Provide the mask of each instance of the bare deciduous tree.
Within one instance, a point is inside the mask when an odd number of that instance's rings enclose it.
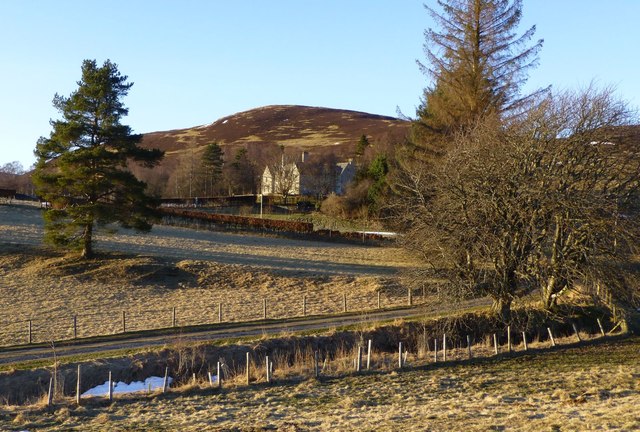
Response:
[[[324,155],[312,156],[302,166],[301,193],[312,195],[319,199],[327,196],[336,190],[336,186],[338,173],[337,168],[338,160],[334,154],[330,153]]]
[[[271,163],[268,167],[273,178],[273,193],[281,195],[285,203],[290,195],[296,195],[300,193],[300,172],[297,165],[297,159],[292,156],[284,154],[284,149],[281,149],[281,154],[278,160]]]
[[[632,256],[638,237],[638,213],[640,178],[640,156],[634,145],[623,145],[619,139],[619,127],[628,123],[633,116],[626,104],[615,99],[610,89],[600,90],[591,87],[582,92],[548,96],[520,117],[506,124],[498,119],[486,118],[455,138],[452,147],[440,164],[427,174],[420,165],[407,165],[393,187],[403,198],[400,202],[408,226],[407,245],[444,273],[450,282],[449,290],[460,295],[477,294],[489,295],[494,301],[494,308],[507,320],[512,300],[535,291],[540,292],[544,307],[552,308],[559,296],[580,285],[601,281],[613,287],[617,301],[629,300],[629,285],[621,275]]]

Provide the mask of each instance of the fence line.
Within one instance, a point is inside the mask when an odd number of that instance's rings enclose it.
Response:
[[[247,322],[265,319],[265,305],[268,319],[286,319],[307,316],[329,315],[347,312],[363,312],[401,306],[425,304],[427,297],[422,290],[394,290],[390,292],[375,291],[365,294],[332,293],[328,295],[305,293],[301,293],[297,296],[285,296],[281,298],[256,296],[251,298],[237,299],[226,299],[214,298],[206,305],[195,305],[188,307],[167,305],[167,307],[142,310],[132,310],[119,308],[86,312],[75,314],[69,312],[62,315],[40,317],[36,316],[12,321],[0,321],[0,346],[22,345],[108,335],[119,333],[230,322]],[[588,292],[594,295],[607,306],[612,307],[612,294],[607,288],[598,284],[586,288]]]
[[[241,301],[231,301],[215,298],[206,306],[179,307],[169,305],[164,308],[141,310],[133,310],[118,308],[74,314],[69,312],[62,315],[41,317],[33,316],[28,319],[0,322],[0,346],[22,345],[108,335],[129,332],[230,322],[247,322],[265,319],[265,313],[267,319],[284,319],[309,316],[340,314],[346,312],[364,312],[393,307],[424,304],[428,298],[423,293],[409,290],[405,296],[395,293],[383,293],[376,291],[366,294],[333,293],[325,296],[301,293],[298,298],[287,297],[284,301],[271,297],[261,297],[257,296]]]
[[[257,354],[251,347],[245,352],[246,360],[237,368],[232,371],[227,367],[223,373],[219,359],[216,365],[215,380],[210,367],[206,367],[198,374],[194,371],[184,370],[182,381],[176,377],[172,382],[178,386],[189,383],[195,386],[221,389],[224,381],[233,383],[233,387],[249,387],[256,384],[270,384],[278,378],[285,382],[289,381],[292,376],[315,376],[316,380],[322,376],[343,377],[353,373],[360,374],[375,370],[383,372],[411,368],[414,361],[417,367],[438,363],[438,335],[430,335],[435,336],[432,352],[425,334],[423,341],[425,346],[408,346],[400,338],[397,352],[379,351],[372,344],[372,339],[368,339],[366,355],[366,371],[362,364],[364,352],[362,344],[356,344],[346,351],[335,352],[333,356],[326,352],[322,361],[320,351],[306,352],[294,352],[294,364],[290,366],[289,356],[279,357],[268,352]],[[522,345],[512,345],[511,328],[507,326],[505,335],[499,336],[495,333],[475,341],[468,335],[457,344],[452,345],[447,358],[447,335],[442,333],[442,361],[451,363],[462,361],[468,364],[476,363],[478,359],[491,357],[511,358],[519,352],[528,352],[527,335],[522,331]],[[577,326],[573,324],[574,335],[565,336],[562,342],[582,344],[586,340],[606,337],[595,334],[583,333],[583,339]],[[78,406],[82,403],[81,374],[80,364],[78,364],[75,391],[75,402]],[[104,395],[87,397],[87,399],[104,398],[112,401],[112,371],[108,370],[108,390]],[[167,365],[162,388],[154,391],[165,393],[171,390],[168,381],[171,369]],[[544,349],[554,349],[557,345],[551,330],[547,327],[549,339],[540,341],[552,343]],[[48,397],[48,406],[53,404],[53,394],[51,388],[52,377],[50,381]],[[497,343],[498,339],[504,339],[506,335],[507,344]],[[297,368],[297,373],[291,374],[291,368]],[[377,359],[372,358],[373,350]],[[574,337],[575,341],[565,341]],[[62,398],[71,396],[62,394]],[[495,346],[491,346],[491,338]]]

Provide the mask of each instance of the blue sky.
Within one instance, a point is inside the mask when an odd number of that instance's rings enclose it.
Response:
[[[131,112],[124,122],[140,133],[189,127],[209,123],[223,116],[265,105],[296,104],[348,109],[395,116],[397,106],[407,115],[414,115],[422,90],[428,83],[414,62],[423,59],[423,31],[433,24],[422,3],[434,6],[436,0],[153,0],[112,0],[103,2],[84,0],[0,0],[0,96],[0,165],[16,160],[28,167],[35,161],[32,152],[38,137],[50,134],[49,120],[59,116],[50,104],[55,93],[69,95],[76,87],[82,59],[111,60],[135,83],[125,101]],[[556,88],[578,88],[595,79],[600,85],[615,85],[619,95],[636,107],[640,105],[640,27],[640,0],[525,0],[521,30],[537,24],[536,38],[544,38],[539,67],[532,71],[526,91],[551,84]]]

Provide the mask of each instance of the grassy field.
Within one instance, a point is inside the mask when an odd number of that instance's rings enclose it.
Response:
[[[119,398],[112,404],[96,399],[76,408],[68,399],[49,411],[41,406],[0,408],[0,430],[80,430],[84,431],[327,430],[640,430],[640,338],[608,339],[508,356],[492,357],[490,345],[476,348],[478,358],[471,363],[461,360],[433,365],[427,356],[411,356],[405,370],[395,370],[393,355],[381,356],[375,371],[358,375],[350,372],[353,353],[332,364],[319,381],[279,363],[275,383],[267,385],[259,375],[249,388],[237,379],[220,392],[203,384],[187,385],[168,393]],[[125,233],[100,237],[102,260],[84,261],[40,247],[41,227],[37,222],[38,209],[0,207],[0,305],[5,313],[0,325],[0,344],[25,343],[26,320],[33,319],[35,342],[72,337],[71,317],[79,315],[78,336],[119,331],[121,311],[127,311],[128,330],[171,325],[171,308],[176,306],[178,326],[217,321],[217,303],[225,303],[224,320],[256,319],[262,316],[262,298],[269,298],[272,316],[300,315],[302,295],[308,295],[308,314],[341,312],[343,293],[350,295],[350,308],[374,308],[378,291],[385,306],[406,303],[406,291],[394,269],[411,266],[415,263],[397,248],[374,248],[184,230],[160,226],[147,237]],[[449,358],[465,358],[464,349]]]
[[[221,390],[209,389],[205,385],[184,387],[165,395],[159,394],[117,399],[112,403],[94,401],[77,408],[70,401],[49,410],[37,407],[23,408],[7,407],[0,411],[0,429],[5,430],[162,431],[174,430],[189,431],[222,430],[256,431],[261,430],[368,430],[385,431],[408,430],[529,430],[566,431],[603,430],[638,430],[640,426],[640,365],[638,361],[640,350],[640,337],[621,339],[599,339],[588,343],[520,353],[516,355],[436,364],[412,359],[404,370],[383,370],[358,375],[351,373],[314,378],[291,378],[270,384],[236,385]]]
[[[302,315],[303,296],[307,296],[307,315],[342,312],[343,295],[347,294],[349,310],[375,309],[379,292],[382,307],[406,304],[407,290],[401,286],[396,270],[413,265],[413,261],[398,247],[371,247],[245,235],[157,226],[147,236],[125,231],[115,234],[99,233],[97,243],[100,259],[86,261],[41,247],[42,221],[39,209],[25,206],[0,206],[0,308],[4,311],[0,323],[0,346],[28,342],[28,320],[32,320],[32,342],[46,342],[73,337],[73,317],[77,316],[77,337],[119,332],[122,328],[122,312],[126,312],[126,329],[132,331],[173,325],[173,308],[176,308],[176,325],[182,326],[218,322],[218,305],[223,304],[223,321],[241,321],[263,318],[263,299],[268,299],[268,316],[273,319]]]
[[[83,337],[121,332],[122,312],[126,311],[126,330],[132,331],[173,326],[173,307],[176,307],[176,325],[184,326],[217,322],[220,302],[224,322],[263,319],[263,299],[267,299],[268,318],[281,318],[301,316],[303,312],[303,296],[306,296],[306,313],[310,315],[343,312],[343,295],[347,294],[348,310],[368,310],[377,308],[377,293],[380,292],[382,307],[406,305],[406,291],[394,277],[362,276],[343,276],[285,275],[259,268],[194,260],[176,260],[113,254],[102,260],[88,262],[55,253],[47,253],[37,249],[28,253],[23,248],[18,252],[0,255],[0,271],[6,279],[0,288],[0,306],[5,312],[0,322],[0,346],[27,342],[28,320],[32,320],[32,339],[34,343],[73,338],[73,317],[76,316],[77,337]]]

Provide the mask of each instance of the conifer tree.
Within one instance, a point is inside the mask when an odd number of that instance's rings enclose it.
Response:
[[[213,195],[215,185],[220,179],[222,174],[223,158],[224,153],[221,147],[215,142],[214,142],[207,145],[202,156],[201,164],[205,175],[205,195]]]
[[[526,82],[529,70],[536,65],[538,53],[544,41],[540,40],[528,47],[536,29],[534,25],[520,35],[516,32],[522,16],[522,0],[437,0],[442,12],[425,5],[440,30],[429,29],[425,31],[424,49],[427,61],[424,65],[418,61],[421,71],[430,78],[431,83],[425,90],[412,130],[414,141],[424,144],[428,141],[436,141],[487,116],[494,115],[501,116],[519,110],[533,95],[520,95],[521,86]]]
[[[356,148],[355,155],[359,157],[363,156],[365,152],[366,149],[370,146],[370,142],[365,134],[362,134],[356,146]]]
[[[149,150],[139,147],[142,135],[133,134],[130,127],[121,123],[121,119],[129,113],[121,101],[134,83],[127,82],[128,77],[120,74],[117,65],[108,60],[99,67],[95,60],[84,60],[82,66],[82,76],[77,89],[68,97],[55,95],[53,105],[60,113],[63,119],[51,121],[53,130],[48,138],[40,137],[34,152],[38,159],[33,178],[37,194],[53,206],[45,214],[45,239],[55,244],[80,249],[83,257],[90,258],[93,254],[93,231],[95,226],[117,222],[123,227],[144,231],[150,230],[155,211],[156,201],[145,193],[146,184],[135,177],[127,168],[129,162],[140,163],[147,167],[153,167],[163,156],[163,152],[157,149]]]

